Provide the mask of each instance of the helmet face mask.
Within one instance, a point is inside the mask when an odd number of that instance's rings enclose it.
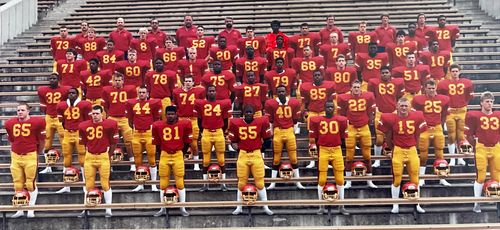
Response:
[[[85,204],[88,206],[96,206],[102,203],[102,194],[100,190],[96,188],[94,188],[87,193],[86,200]]]
[[[74,183],[79,181],[79,173],[80,173],[78,169],[72,166],[68,167],[67,167],[63,173],[63,181],[66,183]]]
[[[318,150],[316,146],[309,146],[309,155],[314,158],[318,158]]]
[[[407,182],[403,187],[402,191],[404,199],[411,199],[409,200],[418,199],[419,197],[419,189],[418,185],[415,184],[410,182]]]
[[[435,174],[439,176],[444,177],[448,176],[450,172],[450,168],[446,160],[442,159],[438,160],[436,160],[433,165]]]
[[[282,163],[279,168],[279,172],[280,178],[285,179],[283,180],[288,180],[292,178],[294,173],[293,170],[293,169],[290,163]]]
[[[30,196],[28,191],[24,189],[20,191],[16,191],[12,199],[12,205],[17,207],[24,206],[28,205],[30,200]]]
[[[250,184],[248,184],[244,186],[241,192],[241,199],[246,205],[253,204],[257,201],[258,196],[257,189],[254,185]]]
[[[473,147],[470,143],[466,141],[462,141],[460,144],[458,150],[459,148],[459,153],[462,154],[474,154],[473,151]]]
[[[330,201],[334,201],[339,199],[339,194],[336,185],[332,184],[326,184],[323,189],[322,194],[322,198],[325,200]]]
[[[51,165],[56,164],[60,157],[60,154],[58,150],[56,149],[51,149],[46,153],[44,155],[45,159],[45,163],[48,165]]]
[[[364,162],[358,161],[356,162],[354,162],[352,166],[352,175],[357,176],[365,176],[367,171],[367,168]]]
[[[122,149],[118,147],[114,150],[112,157],[111,156],[111,160],[114,162],[117,162],[122,161],[124,157],[124,153]]]
[[[163,194],[164,194],[162,199],[163,203],[168,205],[173,204],[178,202],[179,198],[178,190],[173,186],[170,186],[165,189]]]
[[[484,184],[483,189],[484,191],[486,196],[491,197],[499,197],[500,195],[500,186],[498,182],[493,180],[489,180]]]
[[[138,182],[142,182],[146,181],[150,179],[150,174],[149,167],[143,166],[138,166],[134,174],[134,179]]]
[[[221,167],[217,164],[214,164],[210,165],[207,171],[208,180],[212,182],[213,182],[217,183],[221,178],[222,180],[222,171]]]

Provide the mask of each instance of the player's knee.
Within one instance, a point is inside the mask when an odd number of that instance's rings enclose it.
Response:
[[[109,191],[110,187],[109,182],[105,183],[101,183],[102,189],[105,191]]]
[[[243,188],[247,183],[247,178],[245,177],[239,177],[238,180],[238,189],[240,190],[244,189]]]
[[[260,190],[264,189],[265,185],[264,183],[264,179],[262,178],[257,179],[256,177],[255,181],[255,185],[258,190]]]
[[[182,177],[176,177],[176,185],[177,189],[181,190],[185,188],[184,182],[184,178]]]
[[[381,136],[377,135],[375,143],[376,146],[382,146],[384,142],[384,136],[380,135]]]
[[[354,138],[347,138],[345,141],[346,148],[353,149],[355,147],[356,141]]]

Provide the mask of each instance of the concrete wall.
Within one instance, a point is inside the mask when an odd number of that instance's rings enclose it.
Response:
[[[500,19],[500,1],[496,0],[479,0],[479,4],[480,8],[484,11],[489,15],[497,19]]]
[[[5,4],[0,7],[0,46],[9,39],[10,39],[21,33],[37,22],[38,17],[37,12],[37,0],[11,0]]]

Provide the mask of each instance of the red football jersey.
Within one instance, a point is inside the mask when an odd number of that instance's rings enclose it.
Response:
[[[205,88],[200,86],[194,87],[187,91],[181,88],[174,89],[173,94],[173,102],[177,107],[177,113],[179,117],[197,117],[196,111],[194,109],[195,99],[205,99]]]
[[[324,65],[324,61],[322,57],[316,56],[317,57],[305,58],[296,58],[292,59],[292,67],[296,72],[299,80],[304,83],[305,82],[312,82],[313,76],[313,72],[318,69],[320,69]]]
[[[296,76],[296,71],[290,68],[286,68],[282,73],[279,73],[275,70],[274,69],[265,73],[265,81],[268,85],[268,88],[272,91],[273,95],[277,95],[276,88],[280,85],[284,85],[286,88],[287,95],[290,95],[293,88],[295,88]]]
[[[55,36],[51,38],[50,42],[51,52],[53,57],[55,61],[62,60],[66,60],[66,53],[67,49],[72,48],[74,48],[76,44],[73,37],[69,37],[69,36],[65,38],[64,39],[59,36]]]
[[[257,56],[256,56],[252,59],[248,59],[247,57],[243,57],[236,60],[236,73],[238,76],[242,76],[242,82],[245,83],[247,82],[247,78],[246,73],[249,71],[253,71],[255,74],[255,79],[256,83],[261,81],[260,76],[265,74],[265,73],[267,66],[267,60],[264,58]]]
[[[210,85],[214,85],[216,88],[217,93],[216,95],[216,99],[218,100],[229,99],[230,95],[230,93],[234,91],[235,79],[235,77],[233,73],[229,71],[225,70],[224,70],[219,74],[215,74],[214,72],[210,71],[204,74],[204,75],[201,82],[202,86],[206,87]]]
[[[73,105],[69,105],[69,98],[68,100],[59,102],[57,105],[57,111],[59,119],[63,123],[66,130],[78,130],[78,125],[82,122],[90,119],[90,114],[92,110],[92,104],[88,101],[77,99]]]
[[[162,31],[158,28],[157,31],[154,31],[150,30],[147,35],[147,40],[155,39],[154,40],[158,48],[165,48],[165,42],[167,34],[166,33]]]
[[[109,146],[117,144],[119,135],[118,134],[118,125],[116,121],[109,119],[103,119],[103,122],[95,123],[91,120],[85,121],[79,124],[78,128],[80,137],[80,143],[86,147],[88,152],[96,154],[103,153],[108,151]]]
[[[157,45],[155,39],[147,39],[146,37],[146,40],[134,39],[131,42],[130,47],[136,50],[137,52],[137,60],[139,60],[149,62],[153,59]]]
[[[40,86],[37,92],[39,97],[40,103],[40,108],[45,114],[50,116],[53,117],[57,117],[57,112],[56,108],[58,103],[67,99],[68,93],[68,92],[70,88],[69,86],[58,86],[58,87],[54,89],[49,86]]]
[[[430,40],[437,40],[439,44],[439,50],[442,51],[448,51],[448,52],[452,51],[452,42],[459,38],[459,33],[460,31],[457,25],[447,25],[442,28],[440,27],[430,27],[430,28],[426,33],[427,36],[429,36]]]
[[[418,53],[422,51],[423,51],[424,47],[427,47],[428,45],[426,40],[416,36],[412,37],[408,36],[405,36],[405,43],[413,43],[413,44],[417,49]]]
[[[319,33],[321,39],[321,43],[324,44],[329,44],[330,42],[330,34],[334,32],[336,32],[338,35],[338,42],[340,43],[344,43],[344,39],[343,34],[340,28],[334,26],[332,29],[328,29],[326,26],[320,30]]]
[[[266,35],[265,40],[266,45],[266,49],[268,49],[276,47],[276,39],[278,35],[283,37],[283,46],[284,48],[288,48],[289,46],[288,41],[289,43],[289,38],[286,34],[281,31],[278,31],[278,33],[275,33],[271,32]]]
[[[257,57],[262,57],[266,52],[266,42],[264,37],[255,37],[252,39],[245,37],[246,38],[241,38],[238,42],[239,56],[241,57],[245,57],[246,55],[246,47],[251,45],[254,49],[254,56]]]
[[[317,116],[311,118],[309,129],[309,137],[317,140],[316,145],[326,147],[333,147],[340,146],[342,143],[341,139],[347,137],[347,131],[348,121],[346,117],[342,116],[334,116],[330,118],[323,116]]]
[[[417,27],[415,33],[415,37],[417,37],[419,38],[427,41],[428,39],[426,37],[428,32],[431,28],[431,26],[427,26],[427,25],[422,26],[422,27],[417,24]]]
[[[361,127],[369,123],[370,114],[374,112],[375,104],[375,98],[372,92],[363,92],[361,95],[357,96],[349,93],[338,95],[337,101],[339,109],[339,114],[348,118],[350,124],[351,124],[355,127]]]
[[[84,38],[77,41],[78,45],[80,48],[83,59],[88,61],[92,59],[93,58],[98,58],[97,53],[103,50],[106,46],[106,40],[102,37],[97,37],[92,40],[91,40],[87,37],[88,38]]]
[[[247,151],[260,150],[263,143],[263,139],[267,139],[272,137],[272,133],[267,116],[255,118],[249,124],[245,122],[244,118],[234,118],[230,120],[229,129],[229,137],[230,141],[234,143],[238,143],[239,149]]]
[[[190,144],[192,141],[192,126],[190,121],[186,120],[178,120],[173,124],[169,124],[165,121],[159,121],[154,122],[152,130],[152,144],[157,146],[159,145],[162,151],[172,154],[176,153],[175,152],[183,150],[185,144]]]
[[[389,59],[389,63],[392,68],[393,68],[406,65],[406,57],[408,53],[412,53],[415,54],[417,53],[417,49],[414,43],[403,43],[402,46],[392,42],[385,45],[385,52],[387,52]]]
[[[188,39],[192,38],[194,39],[197,38],[196,31],[197,33],[197,27],[193,25],[189,28],[184,27],[186,26],[180,26],[176,31],[176,37],[178,44],[179,47],[189,47]]]
[[[188,46],[186,47],[192,47],[196,48],[197,52],[197,58],[201,59],[205,59],[209,54],[209,50],[215,42],[215,38],[212,36],[206,36],[202,38],[189,38],[188,41]]]
[[[234,62],[235,59],[238,54],[238,48],[234,46],[228,46],[224,49],[222,49],[218,47],[213,47],[209,49],[210,56],[212,60],[217,60],[221,61],[223,71],[224,70],[231,70],[233,66]]]
[[[473,92],[474,94],[474,89],[472,81],[464,77],[460,77],[458,81],[451,79],[445,79],[439,82],[437,89],[437,92],[440,94],[446,95],[450,97],[450,108],[459,108],[464,107],[468,105],[470,100],[474,97]]]
[[[339,54],[343,55],[347,58],[351,51],[348,44],[346,43],[340,43],[336,45],[333,45],[329,43],[320,46],[319,51],[320,55],[323,56],[325,65],[328,67],[335,67],[336,65],[336,60]]]
[[[380,79],[373,78],[369,80],[368,87],[368,91],[373,93],[375,97],[375,103],[378,110],[383,113],[390,113],[396,111],[396,104],[398,99],[403,96],[404,92],[404,84],[403,79],[399,78],[392,78],[389,82],[384,82]]]
[[[326,69],[324,79],[327,81],[332,81],[335,83],[336,87],[336,92],[337,94],[341,94],[349,92],[351,88],[352,83],[358,79],[357,72],[355,68],[353,67],[347,66],[342,70],[337,69],[337,67],[333,66],[335,67],[330,67]]]
[[[421,62],[426,65],[430,66],[430,77],[435,80],[440,80],[444,78],[446,74],[444,69],[449,67],[450,66],[451,56],[449,51],[440,51],[436,54],[428,51],[425,51],[421,53],[420,58]]]
[[[159,120],[162,112],[162,105],[160,99],[151,99],[142,101],[138,99],[128,99],[126,104],[127,116],[130,121],[132,121],[133,127],[136,130],[147,130],[151,129],[151,127],[154,121]]]
[[[306,105],[308,105],[307,110],[318,113],[324,111],[325,107],[325,102],[333,100],[333,96],[335,95],[335,83],[328,81],[323,81],[321,85],[318,86],[311,82],[301,83],[300,90],[301,96]]]
[[[294,124],[301,116],[301,104],[297,99],[288,97],[286,103],[282,104],[278,98],[274,99],[270,99],[266,101],[265,106],[265,111],[269,116],[270,122],[272,122],[274,127],[278,127],[284,129],[291,128]]]
[[[396,38],[396,31],[395,27],[391,26],[389,26],[386,28],[380,26],[375,29],[375,32],[379,41],[379,45],[385,47],[388,43],[395,42]]]
[[[113,40],[115,44],[115,49],[125,52],[127,52],[130,46],[131,40],[132,42],[133,37],[131,33],[125,29],[120,30],[116,29],[109,33],[109,39]]]
[[[400,147],[405,148],[413,147],[417,145],[417,139],[421,133],[427,130],[427,125],[425,121],[424,115],[419,111],[409,111],[407,117],[400,117],[399,115],[392,113],[383,113],[379,122],[377,129],[384,133],[391,132],[393,144]]]
[[[242,36],[239,30],[234,27],[234,24],[231,30],[225,29],[219,32],[218,38],[219,37],[225,37],[226,39],[227,46],[236,46],[238,45],[238,41],[242,38]]]
[[[135,63],[131,63],[127,60],[125,60],[117,63],[116,62],[115,70],[118,72],[122,73],[124,76],[124,85],[132,85],[136,87],[139,87],[144,84],[144,76],[146,73],[150,68],[150,62],[137,60]]]
[[[54,64],[54,72],[59,74],[60,85],[73,87],[78,88],[80,87],[80,72],[86,70],[88,66],[86,61],[84,60],[77,60],[70,63],[69,63],[65,60],[60,60],[55,63]]]
[[[81,78],[81,82],[82,88],[86,93],[85,95],[86,99],[91,99],[93,100],[101,98],[102,94],[102,91],[103,87],[111,84],[111,72],[107,70],[103,70],[99,71],[95,74],[92,74],[90,70],[85,70],[87,71],[82,71],[80,74]]]
[[[170,70],[176,72],[177,72],[178,68],[178,64],[180,60],[185,59],[185,55],[186,56],[184,47],[176,47],[171,49],[161,48],[157,49],[155,55],[155,59],[158,58],[162,59],[164,62],[164,69],[166,70]]]
[[[418,65],[415,67],[409,67],[403,66],[397,67],[392,70],[392,77],[397,78],[401,78],[404,80],[405,92],[411,93],[415,94],[420,92],[425,82],[430,76],[430,71],[429,66],[425,65]]]
[[[488,115],[480,111],[469,111],[466,113],[465,124],[465,134],[468,136],[475,137],[479,143],[481,143],[488,147],[491,147],[499,143],[500,139],[500,112],[496,111]]]
[[[355,63],[356,67],[361,73],[363,81],[368,82],[370,79],[375,78],[379,78],[381,77],[380,72],[380,70],[382,66],[388,66],[389,62],[387,53],[383,52],[385,53],[377,53],[375,57],[371,57],[366,53],[359,53],[356,57]]]
[[[275,64],[275,60],[279,57],[283,58],[284,59],[284,63],[283,68],[290,68],[291,66],[291,61],[294,57],[294,55],[295,51],[291,48],[281,48],[273,47],[275,48],[271,48],[266,51],[266,56],[268,64],[269,67],[270,65],[272,70],[276,68]]]
[[[375,32],[359,33],[361,32],[350,32],[348,37],[349,45],[350,43],[350,48],[354,54],[367,53],[368,53],[368,45],[370,42],[374,42],[378,43],[378,41],[377,36]]]
[[[434,126],[442,124],[443,119],[445,118],[448,113],[449,101],[449,97],[445,95],[438,94],[432,98],[425,95],[418,95],[413,98],[412,102],[412,106],[415,110],[422,111],[424,115],[426,122],[428,126]]]
[[[193,76],[194,81],[195,85],[199,85],[203,76],[203,75],[208,69],[208,64],[206,60],[204,59],[197,59],[193,62],[189,60],[185,59],[179,61],[179,68],[180,74],[181,76],[185,76],[189,74]]]
[[[289,46],[295,50],[295,57],[303,57],[303,49],[306,45],[311,47],[313,52],[318,49],[319,49],[319,43],[321,42],[321,38],[319,34],[313,32],[309,32],[309,34],[305,35],[299,34],[292,36],[289,40]],[[314,53],[313,54],[315,57]]]
[[[11,150],[16,153],[22,155],[31,152],[38,151],[38,146],[45,138],[45,127],[46,125],[44,117],[31,117],[26,121],[20,121],[17,117],[9,119],[5,123],[5,128],[7,132],[9,142],[11,142]]]
[[[159,73],[155,70],[151,70],[146,73],[145,77],[144,82],[147,88],[150,93],[150,97],[153,98],[161,99],[172,96],[172,92],[175,87],[177,82],[176,73],[172,71],[168,70],[163,70],[165,71]]]
[[[267,99],[267,94],[268,90],[267,85],[259,83],[250,84],[244,83],[243,84],[238,86],[234,87],[237,102],[240,102],[244,105],[251,105],[253,106],[255,111],[259,111],[263,109],[263,104]]]
[[[198,117],[202,119],[202,123],[201,124],[203,129],[208,129],[210,130],[222,128],[224,127],[224,119],[230,118],[229,112],[231,108],[231,102],[229,99],[221,100],[217,100],[212,102],[207,100],[203,100],[197,99],[195,102],[195,110],[198,115]]]
[[[97,56],[100,62],[100,68],[103,70],[109,70],[113,73],[115,70],[115,66],[117,62],[124,60],[124,52],[116,49],[115,49],[110,52],[106,51],[108,50],[101,51],[97,53]]]
[[[124,87],[119,89],[112,86],[105,86],[103,89],[103,93],[102,97],[104,105],[104,107],[107,112],[109,116],[118,117],[126,117],[126,108],[125,106],[128,99],[137,98],[137,91],[135,86],[131,85],[125,85]]]

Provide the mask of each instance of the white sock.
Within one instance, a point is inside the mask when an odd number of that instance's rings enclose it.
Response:
[[[317,188],[318,199],[321,200],[323,200],[322,193],[323,195],[323,190],[324,186],[322,186],[318,185]]]
[[[382,150],[382,146],[379,146],[375,145],[374,148],[374,155],[377,156],[381,155]]]
[[[111,187],[108,191],[104,191],[104,195],[105,203],[108,204],[112,204],[112,191]],[[111,213],[111,209],[109,208],[107,208],[106,211],[106,213]]]

